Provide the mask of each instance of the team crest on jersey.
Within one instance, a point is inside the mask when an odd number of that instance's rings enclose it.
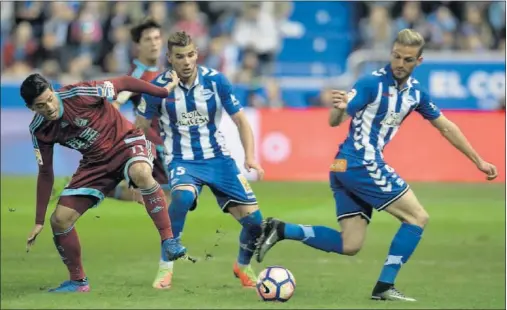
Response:
[[[62,121],[60,125],[61,128],[64,128],[68,126],[69,125],[68,122],[64,121]]]
[[[74,119],[74,123],[78,126],[81,127],[85,127],[88,123],[88,119],[85,119],[83,118],[78,117]]]
[[[409,96],[404,96],[403,99],[402,98],[404,104],[411,106],[417,103],[416,102],[416,101],[412,96],[408,95]]]
[[[114,98],[115,94],[115,89],[113,83],[109,81],[104,81],[103,84],[97,87],[99,96],[105,98],[109,99],[107,100],[111,100]]]
[[[400,125],[402,120],[401,117],[400,113],[392,112],[390,112],[389,115],[382,120],[381,124],[390,127],[395,127]]]
[[[206,101],[210,99],[214,94],[214,92],[212,90],[203,88],[200,93],[200,95],[202,98],[202,99]]]
[[[138,109],[139,112],[144,113],[146,112],[146,108],[147,104],[144,98],[142,96],[141,99],[137,109]]]
[[[254,192],[253,191],[248,181],[244,175],[240,174],[238,174],[237,177],[241,183],[246,194],[250,194]]]
[[[34,149],[34,151],[38,165],[43,165],[43,161],[41,153],[39,149]]]

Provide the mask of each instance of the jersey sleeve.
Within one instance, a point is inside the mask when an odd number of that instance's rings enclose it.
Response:
[[[363,109],[367,105],[373,101],[375,97],[374,90],[376,84],[374,79],[369,76],[360,79],[356,82],[352,88],[348,93],[348,102],[346,110],[347,114],[352,116]]]
[[[218,94],[220,98],[222,104],[227,113],[232,116],[243,109],[241,103],[238,101],[233,93],[231,84],[225,76],[220,75],[219,84],[217,88]]]
[[[160,115],[160,109],[163,99],[146,94],[142,94],[139,104],[136,109],[136,114],[150,120],[154,118],[155,117]]]
[[[418,113],[422,115],[424,119],[429,120],[433,120],[441,116],[443,114],[442,113],[438,107],[432,102],[431,98],[427,92],[423,91],[421,91],[421,96],[419,105],[415,109]]]
[[[53,150],[54,144],[46,141],[40,138],[41,133],[37,131],[38,124],[40,126],[41,122],[37,122],[37,118],[35,118],[30,127],[36,160],[39,167],[39,171],[37,180],[36,201],[36,209],[35,224],[44,224],[45,217],[51,194],[54,182],[53,159]]]

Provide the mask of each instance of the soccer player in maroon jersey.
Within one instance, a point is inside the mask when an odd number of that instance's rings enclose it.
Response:
[[[56,91],[44,77],[38,74],[32,74],[25,79],[20,88],[20,93],[28,108],[36,113],[30,125],[30,130],[39,168],[37,187],[37,200],[35,225],[27,241],[27,252],[43,228],[46,212],[54,181],[53,166],[53,145],[57,143],[80,152],[83,156],[79,166],[71,181],[62,192],[50,220],[56,247],[70,274],[70,280],[49,291],[56,292],[87,292],[90,288],[81,261],[81,248],[74,224],[85,211],[99,204],[107,193],[113,190],[122,179],[126,179],[129,185],[135,186],[140,189],[146,209],[160,234],[163,260],[169,262],[185,255],[186,249],[173,236],[164,193],[152,175],[153,148],[142,132],[120,114],[108,101],[114,99],[119,92],[126,91],[145,93],[164,98],[175,88],[174,84],[162,88],[129,76],[102,81],[84,82],[66,86]]]
[[[132,41],[135,43],[138,51],[138,58],[133,60],[131,71],[127,75],[149,82],[155,79],[161,71],[157,65],[162,47],[161,25],[149,18],[139,24],[133,27],[130,32]],[[162,139],[160,136],[158,118],[154,118],[151,124],[151,128],[145,132],[147,139],[156,146],[157,156],[154,161],[153,174],[154,178],[162,187],[166,195],[166,200],[169,204],[170,194],[168,186],[168,179],[163,159],[165,153]],[[127,183],[123,181],[107,196],[125,201],[137,201],[143,203],[138,191],[129,189]],[[113,104],[118,109],[130,99],[134,107],[135,115],[141,99],[141,94],[128,91],[122,91],[118,95]]]

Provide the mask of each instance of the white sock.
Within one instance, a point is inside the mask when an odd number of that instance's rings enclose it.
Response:
[[[159,266],[164,268],[173,269],[174,261],[170,261],[168,262],[161,260],[160,259]]]

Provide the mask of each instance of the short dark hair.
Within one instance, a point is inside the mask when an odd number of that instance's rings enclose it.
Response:
[[[147,18],[142,22],[131,28],[130,32],[132,41],[136,42],[134,43],[139,43],[142,35],[145,30],[154,28],[159,30],[161,29],[161,25],[157,22],[151,18]]]
[[[49,88],[52,89],[50,82],[44,77],[40,74],[36,73],[28,76],[22,83],[20,87],[20,94],[27,106],[32,106],[34,99],[38,97],[45,91]]]
[[[189,35],[184,31],[180,32],[176,32],[170,35],[167,43],[168,51],[171,52],[173,47],[176,46],[181,47],[185,47],[193,43],[191,36]]]

